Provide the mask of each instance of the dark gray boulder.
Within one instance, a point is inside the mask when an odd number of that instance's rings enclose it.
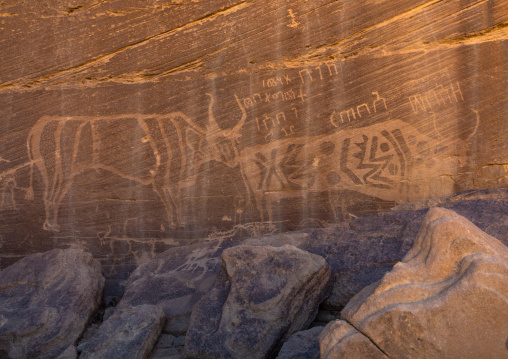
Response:
[[[317,314],[318,306],[328,294],[329,290],[330,269],[323,258],[289,245],[281,247],[242,246],[226,249],[222,255],[222,265],[220,274],[214,286],[195,306],[192,314],[191,323],[185,340],[185,353],[188,357],[205,358],[264,358],[273,356],[287,338],[293,333],[307,327]]]
[[[80,344],[77,349],[80,354],[80,359],[113,359],[117,358],[128,359],[146,359],[152,350],[162,330],[165,318],[163,310],[160,307],[151,305],[140,305],[140,306],[121,309],[117,309],[99,328],[90,339]]]
[[[319,336],[322,331],[323,331],[324,327],[318,326],[310,329],[294,333],[283,345],[276,359],[320,359]]]
[[[160,254],[150,261],[138,267],[130,276],[127,283],[124,295],[117,307],[121,309],[144,304],[158,305],[163,309],[167,318],[164,331],[176,335],[182,335],[186,333],[189,323],[192,309],[203,294],[210,290],[220,267],[222,250],[234,244],[230,241],[216,241],[181,247],[173,248]]]
[[[100,306],[104,285],[104,280],[100,264],[89,254],[79,249],[55,249],[48,252],[31,255],[24,258],[0,272],[0,358],[56,358],[70,346],[74,345],[85,329],[87,324]]]

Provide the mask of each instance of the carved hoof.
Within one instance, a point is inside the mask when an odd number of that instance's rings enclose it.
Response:
[[[46,220],[43,225],[43,230],[49,231],[58,232],[60,231],[60,227],[59,225],[55,223],[51,223],[47,220]]]
[[[25,200],[33,200],[34,198],[34,192],[32,188],[28,188],[26,191],[25,196]]]

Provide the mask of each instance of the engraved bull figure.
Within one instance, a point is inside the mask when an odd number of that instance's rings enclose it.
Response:
[[[26,198],[33,198],[32,182],[34,165],[38,168],[44,185],[43,200],[45,208],[45,220],[42,229],[59,232],[58,214],[61,203],[71,187],[76,176],[88,170],[105,170],[131,181],[150,186],[164,204],[169,224],[174,228],[182,225],[182,192],[195,184],[200,167],[206,162],[214,160],[233,168],[239,165],[237,143],[241,130],[246,118],[246,112],[237,96],[235,97],[242,114],[241,118],[233,128],[223,130],[216,121],[213,113],[214,97],[207,93],[210,98],[208,113],[209,121],[205,127],[199,126],[182,112],[174,112],[167,114],[128,114],[96,117],[86,116],[72,116],[68,117],[46,116],[39,119],[30,131],[27,141],[27,149],[31,167],[30,186]]]

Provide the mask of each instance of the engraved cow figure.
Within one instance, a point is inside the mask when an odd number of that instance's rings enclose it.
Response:
[[[312,193],[326,192],[335,220],[340,218],[335,208],[342,207],[340,191],[347,190],[389,201],[400,203],[426,200],[431,195],[448,194],[453,191],[453,185],[447,182],[439,185],[432,185],[430,189],[421,187],[430,184],[420,175],[426,171],[432,171],[438,175],[452,173],[457,164],[450,162],[445,141],[423,135],[413,127],[400,120],[391,120],[387,122],[378,123],[365,127],[344,129],[333,133],[308,137],[283,138],[266,144],[261,144],[241,150],[241,169],[262,221],[275,221],[274,204],[288,198],[303,198]],[[438,183],[438,179],[433,179],[434,184]]]
[[[41,174],[44,187],[43,200],[45,207],[45,218],[43,230],[59,231],[58,212],[62,201],[68,192],[76,176],[88,170],[106,170],[123,178],[151,187],[163,203],[167,214],[169,224],[174,228],[182,225],[182,192],[195,184],[201,165],[212,160],[218,161],[232,168],[238,166],[238,155],[237,142],[246,117],[245,109],[236,95],[235,97],[243,116],[233,128],[222,130],[216,121],[213,112],[214,97],[207,93],[210,98],[208,124],[204,127],[198,125],[182,112],[174,112],[166,114],[128,114],[96,117],[86,116],[72,116],[68,117],[46,116],[40,118],[30,131],[27,141],[27,146],[31,167],[30,189],[27,198],[33,197],[32,182],[34,164]],[[122,150],[127,151],[125,156],[121,156]]]

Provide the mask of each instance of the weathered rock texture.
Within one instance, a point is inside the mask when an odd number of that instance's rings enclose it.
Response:
[[[321,358],[326,359],[351,358],[380,359],[389,359],[369,338],[359,332],[344,320],[338,320],[327,325],[319,337]]]
[[[185,334],[188,328],[191,312],[193,307],[201,297],[211,289],[216,276],[220,269],[221,255],[224,249],[231,245],[232,241],[218,241],[175,248],[169,250],[137,268],[129,278],[124,295],[117,307],[121,309],[144,304],[150,304],[157,305],[164,309],[167,318],[164,331],[175,334]]]
[[[276,359],[295,359],[299,358],[304,359],[320,359],[320,351],[318,339],[319,335],[322,331],[324,327],[316,327],[309,329],[292,334],[283,345]]]
[[[202,295],[210,290],[221,266],[221,255],[225,249],[238,245],[275,246],[292,245],[325,258],[333,273],[333,291],[323,304],[326,309],[341,310],[355,294],[368,285],[382,278],[409,250],[413,244],[423,218],[427,210],[423,203],[416,208],[400,208],[396,211],[364,216],[354,220],[346,227],[334,226],[322,229],[309,229],[304,231],[236,240],[218,240],[170,249],[137,268],[127,281],[125,294],[118,306],[120,308],[145,304],[155,304],[163,307],[167,317],[165,331],[177,335],[183,335],[187,330],[192,309]],[[508,245],[508,190],[497,190],[477,193],[464,194],[428,204],[446,206],[465,216],[489,234],[498,238]]]
[[[129,359],[146,359],[152,350],[162,330],[165,318],[164,312],[159,306],[145,305],[141,305],[136,307],[131,307],[124,309],[117,309],[113,315],[101,324],[100,328],[96,331],[93,337],[78,346],[79,358],[84,359],[112,359],[116,358]]]
[[[149,357],[151,359],[181,359],[184,350],[185,336],[180,336],[176,337],[172,335],[168,334],[162,334],[159,338],[152,352]]]
[[[334,353],[349,352],[351,343],[347,336],[359,330],[354,336],[364,335],[390,358],[505,358],[508,354],[506,343],[508,330],[508,248],[494,238],[483,232],[466,219],[449,210],[434,208],[427,213],[413,248],[382,280],[369,286],[354,297],[341,313],[342,318],[353,325],[356,330],[344,328],[344,324],[336,324],[336,328],[329,326],[321,336],[322,353],[332,353],[327,358],[335,358]]]
[[[89,254],[77,249],[62,250],[56,249],[45,253],[28,256],[0,272],[0,357],[13,358],[55,358],[70,346],[75,344],[101,302],[104,285],[100,264]]]
[[[57,359],[76,359],[78,358],[78,354],[77,349],[75,346],[70,346],[63,352],[59,355]]]
[[[326,297],[329,288],[330,270],[322,257],[302,251],[293,246],[270,247],[239,246],[225,250],[222,255],[223,263],[220,275],[214,286],[194,307],[190,326],[186,336],[185,349],[186,355],[192,357],[223,358],[265,358],[271,356],[291,334],[304,328],[314,319],[320,302]]]
[[[23,1],[7,0],[0,2],[0,263],[3,268],[27,254],[77,244],[102,261],[108,278],[125,279],[134,268],[169,247],[203,237],[248,236],[327,225],[408,202],[416,202],[454,194],[463,190],[506,187],[508,183],[508,85],[508,39],[508,0],[475,1],[433,0],[369,0],[360,2],[345,0],[219,0],[215,1],[109,0]]]

